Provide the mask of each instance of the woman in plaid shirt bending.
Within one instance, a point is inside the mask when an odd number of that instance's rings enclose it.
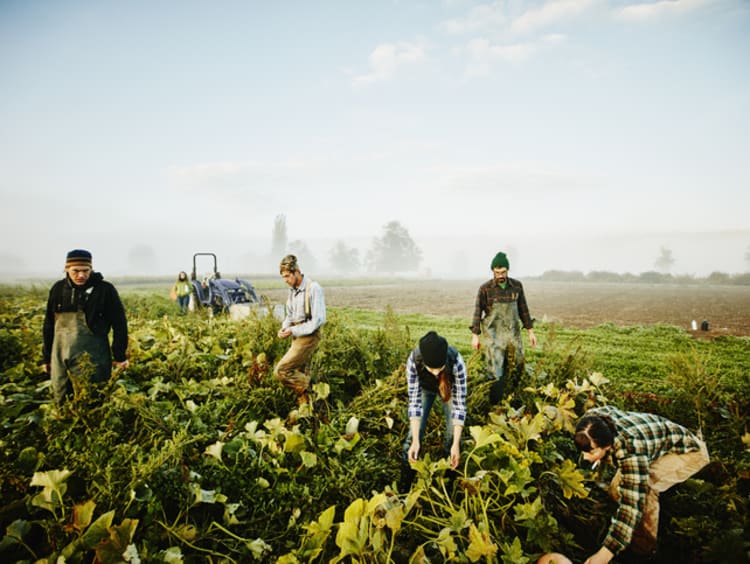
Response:
[[[609,490],[618,505],[601,549],[586,560],[586,564],[606,563],[629,545],[634,552],[650,554],[655,551],[658,527],[659,493],[668,490],[672,485],[685,481],[709,463],[709,457],[705,443],[686,428],[667,419],[653,414],[624,411],[609,406],[588,410],[576,425],[575,443],[585,460],[596,465],[604,459],[611,462],[618,468]]]
[[[452,468],[456,469],[460,461],[461,436],[466,415],[466,403],[467,381],[465,364],[461,355],[455,348],[448,345],[447,340],[431,330],[421,338],[418,345],[409,355],[406,365],[408,404],[409,431],[403,447],[399,491],[403,493],[409,491],[416,472],[410,465],[418,459],[421,452],[428,418],[436,399],[440,400],[445,419],[445,437],[443,447],[444,455],[448,457]]]

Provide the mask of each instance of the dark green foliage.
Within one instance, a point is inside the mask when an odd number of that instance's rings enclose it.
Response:
[[[675,327],[602,327],[582,332],[540,323],[536,331],[542,346],[527,350],[527,369],[509,384],[509,403],[489,405],[482,357],[459,340],[466,323],[423,316],[398,317],[389,311],[372,325],[355,322],[351,313],[332,310],[312,366],[317,396],[314,411],[298,409],[294,395],[277,384],[271,370],[289,344],[276,338],[279,322],[269,315],[234,322],[222,317],[180,316],[164,296],[124,295],[131,329],[130,367],[100,386],[82,385],[77,396],[60,407],[50,406],[46,380],[38,371],[45,294],[37,292],[2,298],[0,309],[1,378],[0,383],[0,531],[0,560],[50,558],[72,550],[70,561],[91,561],[96,550],[70,544],[94,525],[71,526],[87,502],[94,502],[93,520],[112,514],[104,533],[127,529],[137,519],[132,542],[143,561],[160,562],[170,547],[178,548],[185,561],[266,561],[273,555],[293,554],[302,561],[325,562],[341,554],[334,538],[348,520],[347,509],[358,500],[371,500],[374,521],[393,511],[387,523],[399,522],[399,532],[381,524],[360,548],[362,561],[403,561],[420,552],[439,562],[451,545],[438,534],[447,527],[462,559],[468,551],[495,546],[497,557],[516,562],[554,548],[581,562],[596,549],[610,517],[613,504],[596,484],[602,477],[579,467],[568,426],[586,407],[606,400],[626,408],[658,412],[693,428],[702,426],[714,462],[696,477],[663,495],[661,561],[739,562],[747,550],[750,457],[747,444],[750,357],[747,339],[727,338],[696,342]],[[464,353],[469,375],[468,409],[461,467],[454,474],[440,461],[444,421],[437,411],[430,417],[413,498],[393,497],[407,426],[403,362],[427,326],[447,335]],[[318,557],[305,559],[304,541],[327,508],[335,506],[331,534],[318,534]],[[60,487],[59,501],[39,505],[37,495]],[[50,490],[31,484],[35,476],[51,480]],[[498,436],[480,448],[476,442]],[[53,472],[70,471],[64,480]]]
[[[4,328],[0,328],[0,370],[5,371],[12,368],[22,361],[23,357],[23,350],[21,342],[17,335]]]

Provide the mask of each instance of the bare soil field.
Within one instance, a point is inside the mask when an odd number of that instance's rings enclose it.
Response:
[[[532,316],[538,320],[575,328],[588,328],[609,322],[621,326],[665,324],[682,327],[703,339],[722,335],[750,336],[750,286],[684,285],[550,282],[533,280],[522,280]],[[468,326],[471,319],[477,290],[482,280],[466,281],[424,280],[374,285],[324,286],[327,304],[332,307],[347,307],[381,311],[390,305],[395,313],[417,313],[466,318]],[[285,300],[285,289],[266,292],[273,301]],[[703,320],[708,322],[709,331],[702,331],[700,327]],[[691,321],[696,319],[698,331],[691,331]]]

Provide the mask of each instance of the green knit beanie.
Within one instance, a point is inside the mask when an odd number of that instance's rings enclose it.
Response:
[[[502,252],[498,252],[493,259],[491,263],[491,269],[500,268],[504,267],[509,269],[509,262],[506,254]]]

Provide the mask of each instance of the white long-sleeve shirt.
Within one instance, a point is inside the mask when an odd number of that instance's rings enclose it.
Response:
[[[286,315],[282,325],[282,329],[290,328],[294,337],[298,337],[312,334],[326,322],[326,311],[324,293],[320,284],[303,276],[302,282],[298,288],[290,288],[286,304]],[[310,318],[308,320],[305,309],[305,294],[309,287]]]

